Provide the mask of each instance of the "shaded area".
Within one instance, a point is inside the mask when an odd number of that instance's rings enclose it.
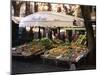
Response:
[[[63,71],[69,70],[67,68],[63,66],[61,67],[55,65],[54,62],[48,62],[50,63],[46,62],[44,65],[42,59],[38,58],[39,59],[34,58],[33,60],[29,59],[30,60],[25,59],[21,59],[20,57],[20,59],[16,58],[17,59],[12,59],[12,65],[13,63],[12,68],[12,72],[13,74],[17,74],[30,73],[36,73],[49,72]],[[66,64],[66,66],[67,66],[67,65]]]
[[[46,61],[46,62],[44,65],[42,59],[38,57],[36,57],[28,59],[24,58],[23,60],[23,58],[13,57],[12,60],[12,75],[20,74],[24,74],[27,73],[25,74],[32,73],[36,73],[51,72],[56,72],[65,71],[69,71],[69,67],[67,63],[66,62],[60,63],[57,65],[51,60]],[[96,69],[96,67],[97,66],[88,64],[84,63],[80,63],[84,61],[84,59],[82,59],[79,64],[76,64],[77,67],[76,70],[83,70]]]

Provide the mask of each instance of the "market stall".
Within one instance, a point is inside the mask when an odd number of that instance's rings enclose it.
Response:
[[[13,48],[13,55],[17,55],[16,54],[16,51],[18,51],[17,54],[18,52],[20,57],[20,55],[24,56],[37,55],[42,54],[41,57],[41,58],[46,59],[51,59],[57,62],[58,61],[66,61],[77,62],[88,53],[88,50],[86,46],[86,36],[84,35],[80,35],[78,40],[77,38],[77,41],[73,42],[73,41],[69,43],[69,42],[65,40],[63,41],[58,38],[61,34],[65,35],[65,33],[61,33],[67,30],[85,30],[84,25],[84,20],[81,18],[77,18],[73,16],[69,15],[65,15],[58,13],[52,12],[48,11],[50,12],[38,12],[25,17],[25,18],[22,19],[19,24],[19,28],[24,27],[25,29],[26,27],[29,32],[30,30],[30,27],[33,27],[33,33],[37,31],[38,33],[39,38],[36,40],[38,40],[37,42],[34,38],[35,42],[33,41],[25,46],[22,46],[20,49],[19,47]],[[45,33],[45,37],[40,38],[41,31],[43,33]],[[57,29],[57,34],[54,32],[52,32],[54,30]],[[52,39],[47,38],[51,35],[53,35],[50,37],[54,38]],[[28,26],[29,28],[27,28]],[[15,54],[14,53],[15,50]],[[50,33],[51,31],[51,34]]]

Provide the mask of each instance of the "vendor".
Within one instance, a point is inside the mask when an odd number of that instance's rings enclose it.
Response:
[[[56,38],[54,34],[54,31],[52,31],[52,39],[54,40]]]
[[[76,33],[72,35],[72,40],[75,41],[77,40],[79,36],[79,32],[77,31]]]

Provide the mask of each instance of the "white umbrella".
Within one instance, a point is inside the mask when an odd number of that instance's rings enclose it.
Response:
[[[12,16],[12,20],[17,24],[19,24],[21,20],[23,17]]]
[[[58,13],[47,11],[43,12],[38,12],[25,17],[25,18],[22,19],[19,24],[19,27],[31,27],[35,26],[46,27],[73,27],[73,21],[76,20],[76,22],[79,27],[83,27],[84,25],[84,20],[81,18],[75,18],[74,16],[66,15],[59,13]]]

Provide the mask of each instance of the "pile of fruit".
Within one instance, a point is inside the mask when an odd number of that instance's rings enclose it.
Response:
[[[42,51],[44,51],[44,46],[43,46],[39,44],[26,44],[22,45],[18,47],[15,47],[17,48],[13,51],[11,52],[14,53],[12,52],[16,53],[16,55],[19,54],[23,56],[29,56],[34,54],[34,55],[38,53],[38,52],[42,53],[40,51],[44,52]],[[14,55],[14,54],[13,53],[13,55]]]
[[[50,49],[49,52],[49,57],[55,57],[60,56],[60,55],[65,53],[67,50],[67,48],[63,46],[62,48],[61,46],[59,47]]]
[[[44,52],[44,51],[49,49],[52,48],[52,41],[50,39],[46,38],[42,38],[41,40],[37,39],[36,39],[29,43],[16,47],[16,49],[14,50],[12,50],[12,54],[15,55],[29,56],[32,55],[38,55]]]
[[[66,58],[65,57],[70,60],[75,61],[77,57],[78,57],[83,54],[86,54],[88,51],[89,50],[85,47],[81,47],[83,46],[73,48],[69,46],[61,46],[59,47],[50,49],[49,51],[48,49],[48,58],[55,58],[59,56],[62,56],[62,58]]]
[[[61,57],[63,58],[67,57],[66,58],[71,60],[74,61],[79,57],[82,55],[83,55],[87,54],[89,50],[87,49],[89,48],[85,47],[87,46],[81,43],[85,40],[83,39],[86,39],[86,36],[82,35],[81,34],[76,42],[72,42],[72,43],[67,42],[67,44],[62,42],[58,40],[59,41],[55,40],[57,41],[54,41],[54,46],[55,44],[54,48],[50,49],[48,52],[48,58],[53,58],[51,57],[55,58],[59,56],[63,56]]]

